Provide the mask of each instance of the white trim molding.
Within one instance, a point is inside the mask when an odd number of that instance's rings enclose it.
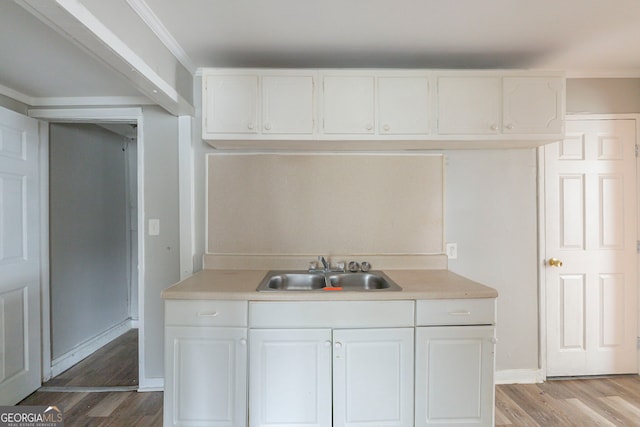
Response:
[[[157,16],[144,0],[126,0],[129,5],[165,46],[191,74],[195,73],[196,67],[191,58],[168,30]]]
[[[141,108],[66,108],[64,109],[29,109],[29,116],[33,118],[57,122],[93,122],[97,121],[104,122],[135,122],[143,117]]]
[[[526,384],[541,383],[545,381],[546,377],[541,369],[514,369],[510,370],[504,370],[496,371],[494,376],[495,384]]]

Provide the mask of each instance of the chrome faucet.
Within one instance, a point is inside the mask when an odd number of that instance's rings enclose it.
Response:
[[[321,263],[325,272],[329,272],[330,270],[330,263],[326,260],[324,256],[318,256],[318,262]]]

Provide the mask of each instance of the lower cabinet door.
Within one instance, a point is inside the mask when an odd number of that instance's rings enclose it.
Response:
[[[247,328],[190,327],[165,327],[165,367],[164,426],[246,427],[247,422]]]
[[[493,426],[494,421],[494,326],[449,326],[445,327],[416,327],[416,427],[461,425],[468,426]]]
[[[331,427],[332,400],[331,389],[331,329],[254,329],[250,331],[249,400],[249,418],[251,427],[291,427]]]
[[[414,390],[414,328],[391,328],[385,329],[333,330],[333,390],[334,394],[333,427],[413,427],[414,416],[413,412]]]

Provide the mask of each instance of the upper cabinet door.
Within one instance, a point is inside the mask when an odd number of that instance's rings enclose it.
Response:
[[[496,134],[500,131],[501,119],[501,79],[497,77],[476,77],[440,76],[437,81],[437,96],[438,134]]]
[[[421,77],[378,77],[378,132],[382,135],[411,134],[429,134],[429,80],[427,76]]]
[[[266,75],[262,79],[262,134],[292,134],[309,135],[313,133],[314,125],[314,115],[313,76]]]
[[[205,128],[205,134],[219,134],[226,133],[255,134],[258,130],[257,110],[258,106],[258,75],[210,75],[205,77],[205,99],[206,105]]]
[[[325,76],[323,82],[323,112],[324,124],[323,128],[325,134],[374,134],[374,106],[374,86],[375,78],[371,76]]]
[[[503,132],[511,134],[528,134],[544,133],[551,134],[563,132],[563,107],[564,79],[557,77],[505,77],[503,84]]]

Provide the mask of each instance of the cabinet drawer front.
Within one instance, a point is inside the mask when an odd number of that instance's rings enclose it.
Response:
[[[417,309],[416,326],[435,325],[462,325],[485,324],[495,324],[495,299],[452,299],[450,300],[423,300],[417,301]]]
[[[165,303],[165,325],[188,326],[247,326],[247,322],[248,303],[245,301],[203,301],[167,300]]]
[[[384,327],[414,327],[414,301],[340,301],[322,302],[300,301],[298,302],[251,302],[249,308],[250,328],[315,328]]]

